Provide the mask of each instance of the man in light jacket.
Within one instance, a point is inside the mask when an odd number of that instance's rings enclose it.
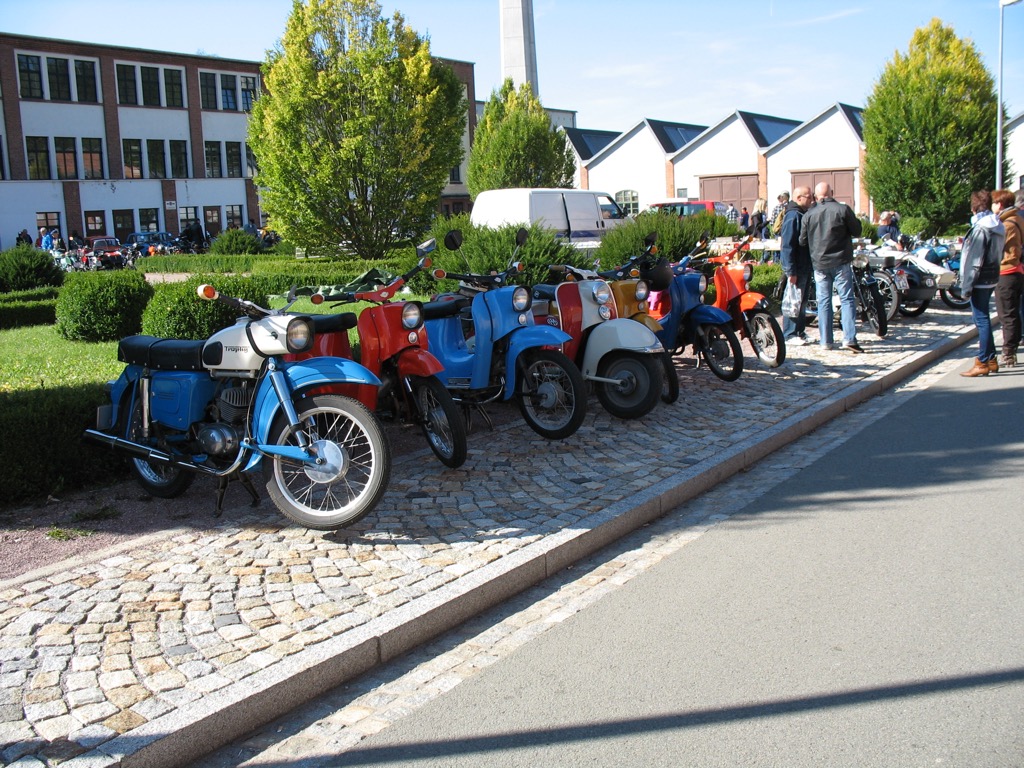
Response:
[[[1005,227],[1001,220],[991,209],[992,202],[991,193],[987,190],[978,190],[971,195],[972,227],[965,238],[961,254],[961,290],[963,297],[969,299],[974,322],[978,330],[979,353],[972,368],[960,375],[967,377],[984,376],[999,371],[989,311],[991,298],[998,281],[1005,240]]]

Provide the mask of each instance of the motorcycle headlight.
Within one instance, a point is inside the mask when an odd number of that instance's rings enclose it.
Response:
[[[698,292],[703,295],[706,291],[708,283],[707,282],[707,278],[705,275],[701,274],[699,278],[698,287]]]
[[[287,326],[286,335],[286,347],[289,353],[299,353],[307,351],[312,348],[314,335],[311,321],[307,318],[303,317],[298,317],[291,320]]]
[[[404,304],[402,312],[402,324],[405,329],[412,330],[421,326],[423,321],[421,304],[411,301]]]
[[[852,264],[855,268],[862,269],[866,268],[868,265],[868,256],[864,254],[855,254],[853,259]]]
[[[593,296],[596,302],[600,305],[607,304],[611,298],[611,292],[607,283],[601,282],[597,282],[593,287]]]
[[[753,274],[753,265],[749,264],[744,264],[743,269],[743,275],[744,281],[748,283],[752,280]]]
[[[531,306],[531,298],[530,293],[526,288],[519,286],[513,291],[512,302],[513,307],[516,312],[523,312]]]
[[[648,283],[645,281],[641,280],[636,283],[635,290],[635,297],[638,302],[643,302],[648,298],[650,291]]]

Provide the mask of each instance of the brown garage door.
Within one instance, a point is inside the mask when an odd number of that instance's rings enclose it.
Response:
[[[812,189],[820,182],[827,182],[832,186],[834,198],[838,201],[845,203],[856,210],[855,201],[854,170],[819,170],[796,173],[792,174],[792,188],[799,186],[806,186]]]
[[[739,209],[745,206],[749,211],[753,211],[753,205],[757,198],[758,184],[758,178],[756,174],[746,175],[706,177],[700,178],[701,199],[722,202],[726,204],[731,203]]]

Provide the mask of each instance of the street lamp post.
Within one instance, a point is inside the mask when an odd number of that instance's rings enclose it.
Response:
[[[1004,7],[1022,2],[1019,0],[1000,0],[999,52],[998,59],[997,104],[997,136],[996,159],[995,189],[1002,189],[1003,155],[1003,101],[1002,96],[1003,74],[1003,29]]]

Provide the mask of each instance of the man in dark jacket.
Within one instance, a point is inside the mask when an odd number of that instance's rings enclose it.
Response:
[[[808,247],[814,271],[820,343],[823,349],[831,349],[833,345],[833,328],[832,291],[834,285],[840,299],[844,349],[854,353],[863,352],[856,339],[856,307],[853,282],[855,278],[851,265],[853,258],[852,238],[861,236],[862,224],[848,206],[835,200],[831,186],[826,182],[821,182],[815,188],[816,205],[805,214],[799,236],[800,245]]]
[[[808,343],[805,333],[806,323],[805,309],[812,282],[812,265],[808,248],[799,242],[802,221],[804,214],[813,201],[810,187],[796,187],[793,191],[795,200],[787,200],[783,216],[780,237],[781,261],[785,282],[797,286],[802,295],[797,317],[784,316],[782,326],[786,343],[796,346],[802,346]]]

